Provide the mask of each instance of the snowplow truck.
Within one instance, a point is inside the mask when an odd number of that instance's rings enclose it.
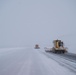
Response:
[[[52,48],[52,52],[57,53],[66,53],[67,52],[67,48],[63,46],[65,45],[64,44],[63,41],[59,40],[55,40],[53,41],[54,47]]]
[[[63,46],[65,45],[64,44],[63,41],[59,40],[55,40],[53,41],[54,47],[52,48],[44,50],[47,52],[60,53],[61,54],[62,53],[66,53],[67,52],[67,48]]]
[[[40,49],[39,45],[37,43],[35,46],[35,49]]]

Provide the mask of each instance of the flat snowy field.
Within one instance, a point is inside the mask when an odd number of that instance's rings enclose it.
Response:
[[[47,55],[47,53],[43,52],[45,51],[41,49],[25,48],[12,48],[10,49],[0,49],[0,75],[76,75],[76,69],[73,71],[74,68],[72,70],[68,68],[65,66],[64,66],[66,62],[67,63],[69,63],[72,67],[72,63],[74,67],[76,65],[76,63],[73,63],[67,60],[65,61],[66,60],[59,57],[57,57],[52,54],[51,53],[49,58]],[[64,64],[61,65],[60,63],[58,63],[60,60],[62,64],[63,62]],[[56,60],[58,60],[58,61],[57,63]]]

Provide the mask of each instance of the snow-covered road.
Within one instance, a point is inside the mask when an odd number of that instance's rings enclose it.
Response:
[[[67,61],[62,58],[59,58],[57,55],[57,57],[52,54],[50,55],[39,49],[38,51],[38,49],[28,48],[20,48],[16,49],[12,49],[8,50],[9,49],[0,50],[0,75],[76,75],[76,73],[70,69],[65,66],[64,67],[65,63],[63,62],[70,63],[71,65],[73,64],[73,66],[76,66],[76,63],[71,63],[70,61]],[[64,65],[62,65],[58,62],[61,61],[61,63],[64,63]],[[55,60],[59,59],[58,60],[58,61]]]

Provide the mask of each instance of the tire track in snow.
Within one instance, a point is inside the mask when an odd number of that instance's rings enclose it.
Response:
[[[60,65],[64,66],[70,70],[71,71],[75,72],[76,74],[76,63],[75,62],[71,62],[71,61],[64,59],[66,58],[61,58],[57,55],[52,53],[48,54],[50,53],[46,53],[44,52],[39,50],[39,52],[45,55],[49,58],[54,60],[60,64]]]

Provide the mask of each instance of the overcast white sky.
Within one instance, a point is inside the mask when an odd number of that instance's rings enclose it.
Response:
[[[0,3],[0,47],[5,47],[22,46],[31,46],[37,43],[41,45],[48,46],[50,46],[51,45],[53,40],[58,38],[60,39],[64,39],[62,40],[66,39],[66,41],[69,37],[69,35],[74,35],[75,38],[76,32],[76,0],[1,0]],[[75,39],[74,37],[73,40]]]

